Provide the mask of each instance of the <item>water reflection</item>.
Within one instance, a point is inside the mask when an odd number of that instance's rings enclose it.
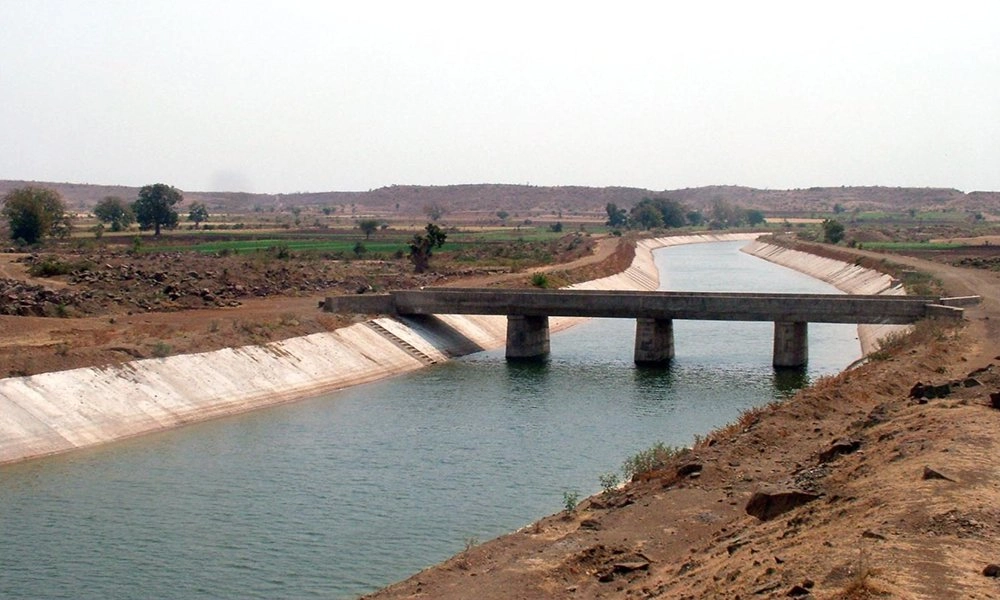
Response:
[[[810,385],[810,379],[806,368],[775,368],[773,385],[779,397],[787,397],[792,395],[801,389]]]

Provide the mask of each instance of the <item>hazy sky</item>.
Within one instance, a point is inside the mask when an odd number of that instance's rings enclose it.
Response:
[[[394,184],[527,183],[535,185],[635,186],[659,190],[717,184],[780,188],[840,185],[941,186],[966,190],[1000,190],[1000,1],[825,2],[517,2],[352,1],[0,0],[0,178],[133,185],[164,182],[188,191],[227,190],[262,192],[361,190]]]

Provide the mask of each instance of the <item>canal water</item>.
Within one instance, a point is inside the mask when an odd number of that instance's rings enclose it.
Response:
[[[771,366],[771,323],[675,322],[676,357],[669,368],[637,368],[631,361],[634,321],[600,319],[553,336],[551,360],[543,364],[506,364],[502,349],[480,353],[408,375],[300,402],[41,460],[0,467],[0,599],[219,598],[351,598],[400,579],[462,550],[468,542],[502,535],[563,507],[564,492],[585,496],[600,490],[599,475],[618,470],[626,457],[659,442],[681,446],[737,417],[742,410],[785,396],[814,378],[841,370],[860,355],[854,325],[810,325],[810,367],[799,375],[777,374]],[[742,242],[680,246],[657,251],[665,289],[837,293],[825,284],[739,252]]]

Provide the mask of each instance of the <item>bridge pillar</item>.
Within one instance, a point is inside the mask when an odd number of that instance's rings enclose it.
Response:
[[[549,355],[550,347],[549,325],[547,316],[507,315],[506,359],[540,359]]]
[[[634,362],[639,363],[659,363],[666,362],[674,357],[674,343],[672,323],[672,319],[637,318],[634,355]]]
[[[775,322],[773,350],[773,366],[780,368],[796,368],[806,366],[808,359],[808,335],[806,322]]]

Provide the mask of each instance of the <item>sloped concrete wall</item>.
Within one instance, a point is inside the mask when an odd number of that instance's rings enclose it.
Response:
[[[57,453],[294,400],[414,370],[433,362],[505,344],[506,317],[500,316],[442,315],[425,320],[381,318],[375,320],[391,337],[364,323],[341,329],[262,345],[136,361],[117,366],[86,368],[21,377],[0,379],[0,464]],[[657,289],[659,282],[651,251],[659,247],[688,243],[755,239],[755,233],[671,237],[639,242],[633,264],[621,273],[573,286],[580,289]],[[582,320],[574,318],[551,318],[550,327],[557,331]],[[805,261],[809,256],[788,255],[788,262]],[[769,261],[784,253],[768,251]]]
[[[754,241],[741,249],[746,253],[795,270],[828,283],[848,294],[869,294],[906,295],[903,286],[889,275],[849,263],[769,244],[759,241]],[[867,355],[878,349],[879,341],[889,335],[907,330],[911,326],[905,325],[866,325],[858,325],[859,340],[863,355]]]

